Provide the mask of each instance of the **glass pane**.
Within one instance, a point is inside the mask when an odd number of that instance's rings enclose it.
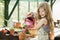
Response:
[[[13,24],[12,25],[13,21],[17,22],[18,20],[18,6],[16,6],[8,22],[8,26],[12,26]],[[11,0],[9,4],[9,16],[16,2],[16,0]]]
[[[3,27],[4,21],[4,3],[2,2],[0,2],[0,27]]]
[[[60,1],[58,0],[56,0],[52,8],[53,10],[53,18],[56,23],[58,19],[59,21],[60,19],[60,8],[59,10],[60,6]]]
[[[10,0],[9,7],[9,15],[16,2],[16,0]]]
[[[30,2],[30,11],[32,12],[36,12],[37,10],[37,2]]]
[[[22,22],[26,16],[26,14],[28,11],[28,1],[20,1],[19,5],[20,4],[19,8],[20,10],[19,9],[20,17],[20,21]]]

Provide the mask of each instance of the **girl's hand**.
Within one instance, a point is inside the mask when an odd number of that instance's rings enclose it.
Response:
[[[49,33],[49,38],[50,40],[54,40],[54,36],[50,31]]]

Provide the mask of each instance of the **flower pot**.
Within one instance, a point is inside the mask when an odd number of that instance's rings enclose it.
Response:
[[[20,22],[16,22],[15,28],[16,27],[17,28],[21,28],[21,23]]]
[[[13,35],[14,37],[14,30],[10,30],[10,35]]]

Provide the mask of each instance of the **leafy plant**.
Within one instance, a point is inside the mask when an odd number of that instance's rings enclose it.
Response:
[[[26,28],[28,26],[25,24],[24,23],[23,28]]]
[[[11,26],[10,30],[14,30],[13,26],[12,28]]]

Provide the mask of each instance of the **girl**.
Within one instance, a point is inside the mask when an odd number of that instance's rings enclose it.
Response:
[[[38,21],[34,28],[29,29],[31,30],[35,29],[38,30],[38,35],[37,33],[38,37],[38,40],[53,40],[53,34],[54,36],[53,30],[54,26],[53,28],[53,23],[51,22],[53,22],[51,13],[51,9],[48,3],[47,2],[41,3],[37,11],[38,19]]]

